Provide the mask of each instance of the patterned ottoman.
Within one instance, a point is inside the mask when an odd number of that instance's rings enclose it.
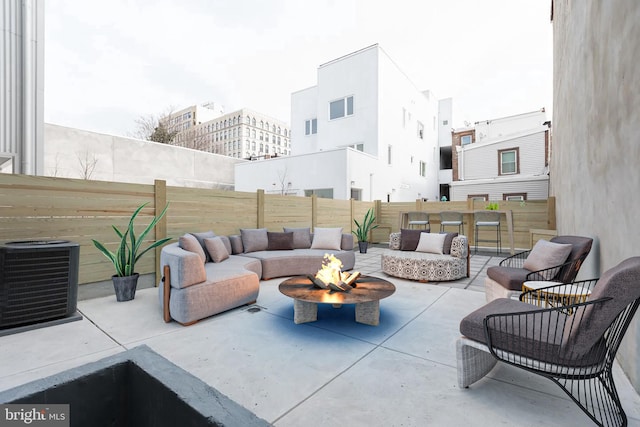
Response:
[[[391,233],[389,245],[390,249],[385,250],[381,256],[382,269],[387,275],[424,282],[429,281],[450,281],[468,277],[469,256],[468,243],[466,236],[461,235],[454,238],[451,247],[451,254],[444,255],[412,251],[400,251],[400,233]]]

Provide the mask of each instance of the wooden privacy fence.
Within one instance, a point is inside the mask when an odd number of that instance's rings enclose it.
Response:
[[[219,235],[238,234],[241,228],[265,227],[271,231],[281,231],[283,227],[342,227],[346,233],[354,229],[354,219],[361,220],[369,208],[374,208],[380,228],[372,233],[373,241],[387,241],[389,232],[399,230],[401,213],[418,209],[432,213],[432,228],[438,229],[437,214],[442,210],[484,209],[484,202],[410,202],[396,203],[370,202],[275,195],[266,195],[263,190],[255,193],[178,187],[168,187],[164,181],[157,180],[154,185],[81,180],[77,179],[0,174],[0,244],[12,241],[58,239],[69,240],[80,244],[80,262],[79,283],[87,283],[108,280],[114,272],[111,263],[95,249],[91,240],[96,239],[115,249],[118,238],[110,225],[124,230],[133,211],[143,203],[147,203],[135,223],[138,234],[168,202],[169,210],[149,239],[156,239],[168,236],[175,239],[187,232],[214,230]],[[529,248],[529,229],[555,229],[554,199],[541,201],[528,201],[523,205],[517,202],[500,202],[500,209],[512,209],[516,247]],[[144,256],[136,269],[142,274],[159,272],[159,248],[155,254],[150,253]]]

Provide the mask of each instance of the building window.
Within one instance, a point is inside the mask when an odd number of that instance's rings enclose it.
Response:
[[[419,121],[417,121],[417,135],[420,139],[424,139],[424,124]]]
[[[503,195],[503,200],[508,201],[526,201],[527,199],[527,193],[506,193],[504,194]]]
[[[470,135],[463,135],[465,136],[461,136],[461,144],[462,146],[467,145],[472,143],[472,136]]]
[[[322,198],[333,199],[333,188],[327,188],[323,189],[316,189],[304,190],[305,195],[306,197],[310,197],[314,195],[318,197],[318,198]]]
[[[344,117],[353,115],[353,96],[349,96],[338,100],[333,101],[329,103],[329,116],[330,120],[332,120]]]
[[[512,148],[498,151],[499,163],[499,175],[519,174],[519,148]]]
[[[425,177],[426,177],[426,162],[422,161],[420,161],[419,164],[419,170],[420,176]]]
[[[315,117],[314,119],[310,119],[305,121],[305,135],[317,134],[317,120]]]
[[[388,145],[388,149],[387,153],[388,159],[388,165],[391,165],[392,163],[392,145]]]
[[[476,201],[486,201],[489,199],[488,194],[477,194],[475,195],[471,194],[467,196],[467,198]]]

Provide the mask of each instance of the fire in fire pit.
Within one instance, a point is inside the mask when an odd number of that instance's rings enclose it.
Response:
[[[335,291],[350,292],[355,286],[356,279],[360,276],[360,272],[354,272],[350,273],[341,271],[343,265],[341,261],[332,254],[325,254],[324,256],[322,268],[313,276],[309,276],[315,286],[324,289],[329,289],[330,292]]]

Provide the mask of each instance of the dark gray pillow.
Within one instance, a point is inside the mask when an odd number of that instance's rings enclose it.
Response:
[[[310,230],[310,228],[290,228],[284,227],[284,232],[293,232],[293,245],[294,249],[307,249],[311,247],[312,241]]]
[[[260,229],[240,229],[242,242],[243,243],[244,253],[267,250],[268,244],[268,237],[266,228],[262,228]]]
[[[420,234],[425,230],[415,229],[401,229],[400,236],[400,250],[405,251],[415,251],[418,245],[420,238]]]
[[[446,233],[443,234],[446,234],[443,249],[443,254],[450,254],[451,252],[451,247],[453,239],[453,238],[458,236],[457,232],[450,232]]]
[[[268,245],[267,250],[294,250],[294,232],[267,232],[268,240]]]

